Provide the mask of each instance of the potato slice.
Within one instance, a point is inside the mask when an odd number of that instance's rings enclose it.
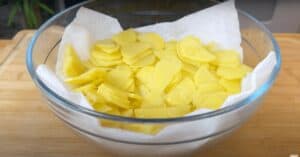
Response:
[[[123,31],[117,34],[112,37],[112,40],[118,44],[119,45],[123,46],[129,43],[132,43],[137,41],[137,31],[136,33],[133,29],[130,29]]]
[[[197,86],[197,92],[203,94],[217,92],[223,92],[226,90],[217,82],[207,82],[209,83],[204,83]]]
[[[224,102],[228,96],[228,93],[224,92],[216,92],[208,93],[204,94],[200,92],[196,92],[194,95],[193,100],[193,105],[197,108],[195,109],[206,108],[214,110],[219,109]]]
[[[125,63],[130,65],[133,64],[143,58],[153,53],[150,49],[150,45],[146,43],[129,43],[131,44],[127,44],[121,49],[122,57],[123,55],[123,60]]]
[[[198,86],[202,84],[213,82],[217,82],[218,80],[217,76],[214,75],[207,67],[203,66],[201,66],[197,71],[194,76],[194,80],[196,85]]]
[[[89,57],[95,58],[98,62],[98,60],[102,61],[100,60],[110,61],[121,60],[122,58],[122,56],[120,52],[110,53],[105,53],[104,51],[95,49],[92,49],[91,52],[91,56]]]
[[[240,92],[241,90],[241,80],[232,80],[220,79],[219,83],[226,89],[226,91],[232,94],[235,94]]]
[[[191,106],[187,105],[183,106],[173,107],[168,107],[150,108],[146,108],[134,109],[135,116],[139,118],[168,118],[179,117],[184,115],[189,112],[190,112]]]
[[[198,67],[195,66],[191,64],[187,63],[182,63],[182,70],[187,73],[191,75],[191,76],[195,76],[194,75],[197,71]]]
[[[211,52],[212,52],[212,53],[220,50],[219,45],[218,47],[217,43],[213,42],[209,42],[206,46],[205,44],[206,49]]]
[[[156,62],[156,56],[152,54],[151,54],[147,56],[143,58],[142,58],[133,64],[132,63],[132,67],[143,67],[147,66],[152,65]]]
[[[119,107],[125,109],[129,109],[133,108],[130,104],[127,93],[109,84],[105,83],[103,83],[98,87],[98,91],[97,92],[103,96],[106,101]]]
[[[151,134],[153,135],[159,132],[164,126],[165,125],[159,124],[144,124],[126,123],[122,123],[122,124],[121,128],[125,130],[128,130],[141,133],[147,134]]]
[[[165,106],[164,101],[164,95],[161,93],[154,92],[152,91],[147,92],[149,93],[145,93],[144,97],[143,95],[143,100],[141,106],[141,108],[144,108],[163,107]]]
[[[182,80],[185,76],[184,77],[183,72],[180,72],[176,74],[173,79],[166,88],[165,91],[167,93],[171,90],[176,86],[177,86],[178,83],[182,81]]]
[[[188,36],[179,41],[178,46],[177,48],[179,57],[184,61],[192,63],[198,63],[200,62],[205,63],[214,61],[216,58],[213,54],[209,52],[206,48],[202,46],[200,42],[197,38],[192,36]]]
[[[195,86],[193,81],[189,78],[187,78],[189,77],[185,78],[180,82],[166,95],[166,99],[167,103],[173,106],[181,106],[181,105],[185,106],[191,103],[192,102],[193,94],[195,90]]]
[[[247,73],[251,71],[251,68],[247,66],[242,64],[243,65],[240,65],[236,67],[232,68],[228,67],[219,67],[217,70],[217,75],[225,79],[230,80],[242,79]]]
[[[152,107],[154,108],[144,108],[134,109],[135,117],[142,118],[168,118],[169,116],[167,112],[167,109],[164,107],[154,107],[156,108]]]
[[[129,87],[133,80],[133,73],[131,69],[128,65],[120,65],[118,66],[107,73],[106,82],[107,82],[112,85],[116,87],[126,91]]]
[[[177,41],[175,40],[169,40],[171,41],[167,41],[165,44],[165,50],[174,50],[176,53],[177,49]]]
[[[182,66],[180,61],[177,58],[173,57],[169,57],[161,60],[155,65],[152,78],[151,83],[149,86],[150,90],[160,93],[163,92],[168,85],[173,80],[174,76],[180,72]]]
[[[66,79],[65,82],[73,87],[77,87],[91,82],[95,80],[102,81],[104,80],[106,73],[103,69],[93,68],[82,74],[78,76],[69,78]]]
[[[148,66],[141,68],[136,74],[136,76],[137,80],[149,88],[150,88],[151,82],[152,77],[153,79],[154,67],[152,66]]]
[[[121,110],[120,113],[121,116],[128,117],[134,117],[134,113],[133,109],[124,109],[126,110]]]
[[[101,112],[112,114],[116,115],[120,115],[120,113],[117,108],[110,105],[109,105],[102,103],[95,103],[97,104],[93,104],[92,108],[93,107],[96,111]]]
[[[213,54],[215,54],[217,58],[216,61],[216,63],[218,66],[227,67],[233,68],[239,66],[241,63],[239,55],[237,52],[233,51],[225,50],[227,51],[219,51]]]
[[[109,61],[105,60],[99,60],[92,57],[91,57],[89,61],[93,64],[92,65],[96,66],[98,68],[106,68],[110,69],[114,66],[121,64],[122,64],[122,60],[113,60]]]
[[[156,49],[163,49],[165,45],[164,40],[159,34],[152,32],[147,32],[143,33],[140,33],[138,36],[138,40],[142,42],[149,43],[151,46],[151,48]]]
[[[72,46],[72,45],[68,44],[70,45],[66,45],[65,48],[63,62],[63,74],[67,77],[74,77],[79,75],[83,73],[86,69],[85,67],[80,60],[77,54]]]
[[[138,84],[137,86],[138,94],[143,97],[144,100],[144,97],[150,93],[149,87],[148,89],[145,85],[141,84]]]
[[[167,109],[168,117],[170,118],[181,117],[189,113],[190,111],[191,113],[191,105],[187,104],[189,105],[183,105],[172,107],[168,107]]]
[[[114,53],[119,51],[119,45],[118,45],[115,43],[110,39],[106,39],[102,40],[96,41],[95,47],[106,53],[110,53],[108,54]]]

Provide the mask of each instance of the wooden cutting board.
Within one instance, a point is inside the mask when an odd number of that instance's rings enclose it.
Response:
[[[0,49],[0,56],[5,56],[0,63],[0,156],[7,157],[84,157],[89,157],[110,156],[91,143],[76,135],[51,113],[45,102],[41,99],[41,95],[35,87],[28,74],[25,65],[25,53],[28,42],[34,32],[31,31],[21,31],[12,41],[0,41]],[[300,67],[300,34],[275,34],[276,38],[280,45],[282,52],[283,65],[279,77],[271,90],[254,116],[232,135],[222,141],[195,155],[196,156],[223,157],[287,157],[292,154],[300,154]]]

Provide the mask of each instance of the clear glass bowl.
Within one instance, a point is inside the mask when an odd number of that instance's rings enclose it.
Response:
[[[260,101],[264,95],[272,85],[280,69],[281,61],[280,50],[274,38],[264,25],[251,16],[242,11],[238,12],[242,37],[242,46],[244,50],[244,62],[253,67],[258,63],[272,51],[276,53],[277,63],[270,76],[253,94],[237,103],[221,109],[212,112],[184,117],[165,119],[141,119],[121,117],[94,111],[70,102],[59,96],[56,92],[49,89],[47,85],[42,82],[36,73],[37,66],[41,64],[47,64],[54,72],[58,47],[65,27],[71,22],[74,17],[77,10],[82,6],[96,10],[110,15],[116,17],[124,28],[135,27],[165,21],[175,20],[189,13],[205,8],[214,4],[214,2],[208,3],[208,2],[188,0],[182,1],[175,0],[169,1],[151,1],[151,4],[146,3],[150,1],[128,1],[116,0],[112,1],[106,0],[101,1],[85,2],[72,7],[54,16],[40,27],[33,37],[27,51],[26,61],[28,70],[37,87],[48,101],[48,103],[53,112],[66,124],[84,137],[93,141],[102,148],[118,154],[131,156],[134,154],[139,154],[145,156],[155,156],[159,155],[164,156],[186,155],[193,152],[233,131],[249,118],[258,106]],[[178,125],[193,128],[179,133],[174,138],[174,134],[167,135],[158,140],[153,140],[143,137],[134,137],[129,134],[125,136],[117,134],[112,131],[95,127],[94,123],[95,119],[103,119],[128,125],[137,124],[147,126]]]

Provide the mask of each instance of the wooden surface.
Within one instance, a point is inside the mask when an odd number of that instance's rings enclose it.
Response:
[[[84,156],[89,157],[109,156],[90,143],[75,134],[53,115],[30,79],[25,66],[25,52],[28,41],[32,35],[32,31],[23,31],[16,36],[13,41],[5,41],[9,46],[4,48],[0,44],[0,52],[8,51],[8,56],[0,66],[0,156],[7,157],[41,157],[78,157]],[[300,34],[276,34],[277,41],[279,42],[282,52],[283,63],[281,72],[274,86],[266,97],[261,106],[253,117],[231,136],[195,156],[224,157],[287,157],[291,154],[300,154],[300,67]]]
[[[23,30],[25,31],[20,31],[19,33],[14,36],[12,40],[0,40],[0,67],[6,59],[7,59],[17,45],[19,45],[19,41],[20,43],[27,34],[32,34],[33,31],[27,30]]]

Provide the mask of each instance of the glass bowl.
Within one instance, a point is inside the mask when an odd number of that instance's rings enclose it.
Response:
[[[143,119],[123,117],[116,116],[94,111],[73,103],[60,96],[41,81],[36,72],[38,65],[45,64],[54,71],[58,47],[65,27],[72,21],[78,9],[82,6],[116,17],[124,28],[135,27],[151,24],[158,22],[175,20],[187,14],[207,7],[216,3],[210,2],[188,0],[182,1],[177,0],[167,1],[151,1],[151,4],[146,1],[128,1],[116,0],[112,1],[106,0],[101,1],[84,2],[65,10],[54,16],[41,26],[34,35],[27,51],[26,61],[28,70],[35,84],[45,98],[53,112],[67,125],[84,137],[93,141],[103,149],[119,155],[130,156],[136,155],[151,156],[184,156],[202,148],[206,145],[213,142],[230,133],[246,121],[259,105],[261,100],[273,83],[280,69],[281,61],[280,50],[274,38],[270,32],[266,27],[254,18],[243,11],[238,11],[240,26],[242,37],[242,47],[244,51],[244,63],[253,67],[269,54],[270,51],[275,51],[277,63],[273,69],[268,79],[254,92],[251,95],[237,103],[212,112],[176,118],[158,119]],[[129,131],[121,135],[113,130],[97,128],[93,122],[98,119],[127,125],[146,126],[163,126],[170,125],[174,126],[174,131],[177,131],[176,126],[187,127],[192,128],[175,134],[166,135],[162,138],[154,140],[147,136],[133,136]]]

